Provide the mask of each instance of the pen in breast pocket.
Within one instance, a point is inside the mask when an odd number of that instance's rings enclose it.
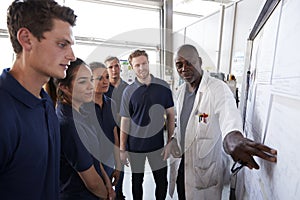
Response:
[[[208,117],[208,114],[205,113],[201,113],[197,116],[199,116],[199,124],[201,122],[206,123],[207,122],[206,118]]]

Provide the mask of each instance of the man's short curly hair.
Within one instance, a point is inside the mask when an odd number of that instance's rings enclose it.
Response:
[[[19,54],[23,50],[17,38],[17,33],[20,28],[27,28],[39,41],[44,38],[43,36],[44,32],[51,31],[53,27],[53,19],[58,19],[67,22],[72,26],[75,26],[76,19],[77,17],[72,9],[68,7],[62,6],[53,0],[15,0],[9,7],[7,13],[7,25],[10,36],[10,39],[15,53]]]
[[[147,59],[148,61],[148,55],[145,50],[138,50],[140,49],[136,50],[132,53],[130,54],[128,60],[131,66],[133,67],[132,64],[132,59],[136,57],[143,56],[145,56]]]

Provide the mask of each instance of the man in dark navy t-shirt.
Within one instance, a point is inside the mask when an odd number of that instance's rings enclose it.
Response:
[[[76,17],[72,9],[62,6],[51,0],[38,1],[30,0],[24,0],[22,1],[14,1],[8,9],[7,16],[7,22],[8,30],[16,58],[10,69],[5,69],[0,77],[0,125],[1,129],[0,134],[0,199],[7,200],[59,200],[59,175],[60,153],[60,144],[59,123],[54,108],[53,103],[47,93],[42,89],[43,85],[49,81],[50,77],[59,78],[65,78],[67,66],[75,57],[71,45],[75,43],[71,27],[75,25]]]
[[[121,107],[120,106],[121,125],[120,148],[120,154],[121,162],[128,166],[128,162],[130,161],[132,173],[132,193],[134,200],[141,200],[143,197],[143,190],[142,186],[144,174],[145,160],[147,158],[152,171],[156,187],[155,193],[156,199],[162,200],[166,198],[167,188],[167,164],[164,158],[164,126],[165,122],[168,132],[168,143],[174,131],[174,104],[171,90],[166,82],[153,76],[149,72],[149,65],[148,56],[146,52],[142,50],[135,50],[129,57],[129,61],[136,75],[135,82],[125,88],[123,93]]]
[[[112,113],[114,114],[114,118],[117,124],[117,128],[119,140],[120,140],[120,117],[119,113],[122,96],[124,89],[127,87],[128,83],[123,80],[120,75],[121,69],[120,61],[117,57],[113,56],[108,56],[105,60],[104,62],[107,68],[107,69],[109,76],[109,90],[104,94],[114,100],[116,107],[116,113]],[[122,164],[119,180],[115,188],[116,194],[116,200],[124,200],[125,198],[123,191],[124,168]]]

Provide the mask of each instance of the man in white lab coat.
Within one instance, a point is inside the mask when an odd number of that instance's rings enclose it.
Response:
[[[197,49],[191,45],[183,45],[178,50],[175,55],[176,68],[180,76],[185,82],[178,89],[176,108],[177,112],[177,127],[173,138],[167,146],[166,151],[176,157],[181,157],[171,164],[171,168],[170,187],[170,194],[172,197],[176,181],[179,200],[186,199],[216,200],[221,199],[223,184],[223,172],[226,167],[223,161],[224,154],[223,147],[226,153],[230,155],[234,161],[238,161],[251,169],[253,168],[258,169],[259,167],[253,158],[253,155],[258,156],[264,159],[272,162],[276,162],[276,150],[270,148],[262,144],[254,142],[242,136],[242,121],[232,93],[227,85],[221,81],[211,77],[201,69],[202,61],[198,54]]]

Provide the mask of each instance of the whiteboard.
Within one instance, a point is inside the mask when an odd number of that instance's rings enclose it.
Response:
[[[250,85],[247,105],[247,109],[245,121],[245,131],[248,137],[258,142],[262,142],[265,137],[265,131],[266,123],[268,118],[270,99],[272,86],[271,85],[271,81],[273,68],[274,58],[276,48],[277,34],[279,25],[280,9],[276,9],[272,15],[266,23],[263,28],[256,37],[253,43],[253,47],[250,72],[251,72],[250,79]]]
[[[300,7],[300,0],[287,0],[289,1],[284,1],[281,18],[280,24],[280,28],[278,33],[278,37],[277,48],[275,59],[273,80],[274,90],[280,93],[283,93],[300,98],[300,69],[299,65],[300,61],[299,51],[300,41],[299,37],[300,35],[300,15],[299,11]]]
[[[249,90],[249,98],[247,102],[245,129],[247,135],[256,141],[261,142],[278,150],[277,163],[274,164],[255,157],[260,166],[260,170],[245,170],[245,195],[247,199],[264,200],[281,200],[283,199],[296,200],[300,199],[300,180],[299,176],[300,164],[298,153],[300,150],[299,124],[300,108],[300,69],[299,65],[300,61],[299,51],[300,41],[300,0],[286,0],[281,1],[253,42],[251,65],[251,86]]]

